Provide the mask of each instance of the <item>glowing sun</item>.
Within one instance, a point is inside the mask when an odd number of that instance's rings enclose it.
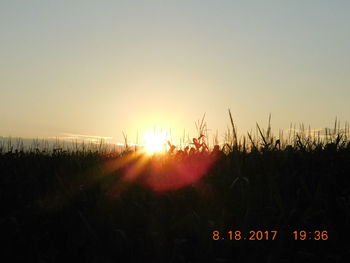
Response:
[[[154,132],[146,134],[145,133],[144,139],[145,143],[144,150],[148,153],[152,154],[155,153],[160,152],[166,149],[166,147],[167,137],[165,133],[161,132]]]

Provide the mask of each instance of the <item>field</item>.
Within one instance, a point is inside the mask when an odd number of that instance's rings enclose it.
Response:
[[[225,144],[209,147],[208,139],[203,133],[203,122],[199,126],[199,135],[188,148],[179,149],[170,144],[166,154],[149,155],[130,147],[121,152],[114,152],[103,147],[63,149],[58,147],[44,150],[39,147],[24,150],[5,143],[0,146],[0,191],[1,212],[0,221],[1,257],[8,255],[13,259],[5,262],[68,262],[200,262],[312,262],[318,260],[325,262],[344,262],[350,255],[349,237],[350,229],[350,145],[348,128],[340,129],[336,122],[334,128],[321,133],[305,129],[293,130],[287,135],[272,136],[270,124],[265,130],[257,126],[256,135],[250,134],[238,138],[233,122]]]

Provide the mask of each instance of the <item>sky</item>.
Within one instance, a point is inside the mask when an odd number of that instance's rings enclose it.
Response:
[[[103,136],[114,142],[123,141],[123,131],[133,141],[147,131],[156,129],[171,130],[172,135],[177,138],[185,132],[194,135],[196,131],[195,122],[205,116],[209,132],[223,134],[229,125],[228,108],[232,114],[240,135],[255,128],[257,121],[265,128],[270,112],[272,117],[272,127],[276,129],[288,129],[291,123],[310,125],[314,128],[332,127],[336,116],[343,124],[350,119],[349,99],[350,95],[350,1],[331,0],[255,1],[197,0],[93,1],[83,0],[67,1],[1,0],[0,8],[0,136],[24,137],[89,136]]]

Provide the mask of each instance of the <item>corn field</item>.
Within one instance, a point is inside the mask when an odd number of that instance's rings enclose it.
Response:
[[[132,147],[126,147],[122,152],[102,144],[92,145],[80,145],[67,149],[58,144],[50,148],[37,141],[29,148],[25,149],[20,140],[0,142],[0,200],[1,204],[0,225],[2,257],[9,256],[12,262],[62,262],[66,261],[85,262],[225,262],[242,261],[252,262],[259,260],[265,262],[309,262],[319,260],[326,262],[344,262],[350,254],[348,235],[350,231],[350,145],[348,124],[341,128],[336,120],[334,128],[317,131],[301,126],[297,129],[291,126],[287,133],[272,134],[270,120],[265,130],[257,124],[255,133],[250,132],[243,136],[238,135],[232,116],[229,111],[231,127],[225,136],[225,143],[210,145],[204,121],[198,123],[198,135],[185,147],[178,147],[170,142],[167,153],[148,156]],[[250,230],[277,231],[276,240],[213,240],[213,231],[224,233],[237,230],[247,234]],[[328,232],[328,240],[294,240],[293,232],[303,230],[310,232],[319,230]]]

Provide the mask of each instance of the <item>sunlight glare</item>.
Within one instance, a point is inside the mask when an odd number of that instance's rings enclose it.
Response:
[[[160,152],[166,149],[167,136],[166,135],[164,132],[153,132],[145,135],[144,140],[145,138],[145,148],[144,148],[146,152],[152,154],[158,152]]]

